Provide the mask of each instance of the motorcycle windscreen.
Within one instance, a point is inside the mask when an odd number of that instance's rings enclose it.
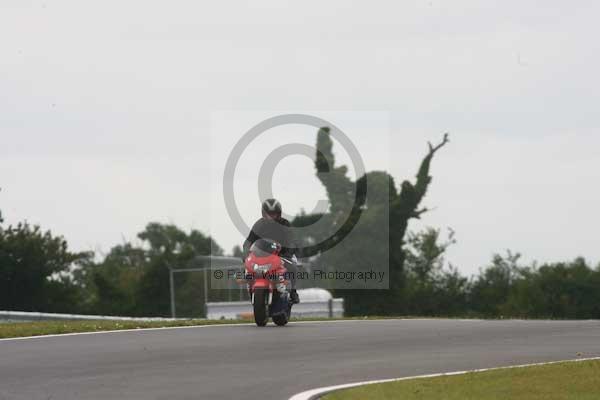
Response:
[[[267,239],[259,239],[254,242],[250,248],[250,252],[254,253],[256,257],[267,257],[272,255],[279,254],[281,249],[281,245],[274,241]]]

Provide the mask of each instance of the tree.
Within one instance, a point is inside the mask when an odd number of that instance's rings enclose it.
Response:
[[[406,262],[405,268],[408,274],[412,276],[419,282],[432,282],[436,280],[441,273],[444,266],[444,255],[447,249],[452,245],[456,243],[455,233],[451,228],[444,242],[440,242],[441,238],[441,231],[430,227],[421,232],[413,233],[408,233],[407,246],[405,246]]]
[[[69,251],[66,240],[59,236],[53,236],[50,231],[43,232],[39,226],[32,226],[25,222],[0,230],[0,309],[25,311],[66,312],[78,310],[81,297],[81,293],[70,277],[71,267],[91,256],[87,253],[73,253]]]
[[[570,262],[547,263],[539,267],[535,266],[519,269],[518,274],[513,283],[506,302],[500,306],[501,312],[506,315],[533,318],[562,318],[587,319],[600,317],[600,272],[592,269],[583,258],[578,258]]]
[[[501,312],[502,306],[508,299],[512,286],[522,270],[518,263],[521,256],[519,253],[514,253],[508,251],[505,257],[498,254],[494,255],[492,265],[480,271],[479,275],[472,284],[470,292],[470,307],[477,313],[487,316],[501,316]]]
[[[392,289],[402,289],[404,284],[403,277],[404,253],[403,246],[408,224],[411,219],[420,219],[421,215],[427,212],[427,208],[419,208],[421,203],[425,196],[432,179],[430,175],[431,164],[434,156],[439,150],[449,142],[448,134],[445,134],[441,143],[435,146],[429,143],[429,151],[421,163],[416,178],[415,185],[407,180],[403,181],[399,195],[392,198],[390,202],[390,271],[393,279],[391,283]]]
[[[137,235],[143,244],[137,247],[128,243],[114,247],[102,262],[88,266],[87,281],[90,285],[94,312],[111,315],[164,316],[170,316],[169,268],[185,268],[200,263],[196,258],[200,255],[222,255],[223,251],[212,238],[196,230],[192,230],[189,234],[172,224],[149,223],[144,230]],[[176,286],[179,294],[188,295],[179,310],[182,315],[187,311],[198,317],[202,311],[202,297],[197,293],[203,286],[198,277],[191,274],[177,274]]]
[[[409,233],[405,250],[406,257],[404,267],[406,278],[406,283],[405,287],[406,295],[407,312],[412,315],[460,315],[466,312],[468,282],[467,278],[461,276],[457,269],[451,265],[446,266],[444,256],[448,248],[456,243],[455,234],[453,230],[449,228],[447,237],[443,239],[439,229],[428,228],[423,231],[415,233]]]
[[[150,256],[147,269],[141,280],[138,290],[139,306],[139,312],[143,312],[147,315],[170,316],[169,292],[169,268],[181,268],[187,266],[199,255],[222,255],[223,251],[211,237],[206,236],[199,231],[193,230],[188,235],[175,226],[151,223],[137,236],[151,246],[148,251]]]
[[[85,278],[89,296],[87,300],[91,313],[103,315],[135,315],[138,307],[137,289],[147,268],[148,256],[146,251],[129,243],[125,243],[112,248],[100,263],[91,263],[82,268],[88,274]]]
[[[399,194],[396,188],[393,177],[383,171],[375,171],[369,172],[355,182],[346,176],[347,166],[336,166],[329,127],[322,127],[317,134],[317,149],[315,163],[317,177],[325,187],[330,203],[329,213],[320,218],[328,218],[329,226],[339,229],[343,216],[347,215],[347,229],[341,228],[339,233],[321,244],[321,248],[335,249],[327,253],[328,261],[333,265],[343,265],[360,262],[361,256],[376,257],[389,263],[390,281],[390,290],[385,292],[367,290],[339,292],[344,294],[348,314],[376,313],[381,314],[397,314],[406,311],[403,289],[405,283],[403,246],[408,223],[411,219],[420,218],[428,209],[419,207],[432,180],[430,173],[431,164],[435,153],[448,143],[448,134],[444,135],[442,142],[435,146],[430,143],[428,153],[421,163],[414,184],[407,180],[402,183]],[[361,224],[362,233],[354,241],[348,240],[347,235],[356,230],[355,223]],[[369,242],[374,243],[380,242],[382,237],[389,243],[389,252],[387,246],[368,246]],[[315,236],[328,237],[321,232],[317,232]],[[308,253],[318,254],[319,248],[317,248]],[[386,304],[385,308],[381,309],[381,304]],[[365,236],[369,238],[368,242],[364,240]]]

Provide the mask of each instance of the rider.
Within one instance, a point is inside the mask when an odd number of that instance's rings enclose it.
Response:
[[[286,219],[282,217],[282,207],[280,202],[275,199],[267,199],[262,204],[262,217],[253,226],[243,246],[244,254],[248,254],[249,249],[254,242],[259,239],[269,239],[280,243],[282,247],[280,254],[284,258],[292,260],[294,264],[287,264],[286,267],[290,273],[290,280],[291,284],[290,297],[293,303],[299,303],[299,297],[296,290],[296,277],[297,269],[295,263],[296,258],[295,253],[294,239],[290,227],[290,222]]]

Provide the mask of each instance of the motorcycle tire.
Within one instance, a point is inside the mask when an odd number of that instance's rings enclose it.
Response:
[[[269,315],[268,317],[267,291],[263,289],[256,289],[254,293],[254,302],[253,306],[254,316],[255,322],[257,326],[262,327],[266,326],[268,321]]]

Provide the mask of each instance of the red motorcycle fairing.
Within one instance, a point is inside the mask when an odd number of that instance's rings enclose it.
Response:
[[[245,264],[246,276],[251,277],[250,286],[252,292],[256,288],[267,288],[272,291],[273,289],[273,283],[275,283],[275,278],[281,275],[285,274],[286,270],[283,266],[281,259],[276,253],[265,257],[258,257],[252,252],[246,259]]]

